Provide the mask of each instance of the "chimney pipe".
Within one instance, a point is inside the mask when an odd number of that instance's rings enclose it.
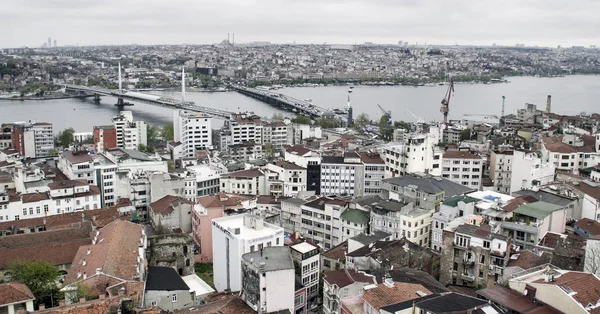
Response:
[[[546,111],[547,113],[551,113],[551,95],[548,95],[547,98]]]

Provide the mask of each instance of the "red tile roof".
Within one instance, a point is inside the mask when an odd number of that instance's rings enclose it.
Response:
[[[166,215],[172,213],[179,204],[188,204],[192,205],[193,203],[183,198],[171,195],[167,195],[162,198],[150,204],[150,207],[153,212],[157,214]]]
[[[35,299],[32,293],[27,286],[21,283],[13,282],[8,282],[10,283],[0,284],[0,306],[13,303],[22,303],[31,300]]]
[[[433,293],[423,286],[424,285],[418,284],[402,283],[394,282],[393,287],[389,287],[384,284],[380,284],[375,288],[369,289],[364,292],[363,297],[364,301],[373,307],[378,310],[382,307],[422,297],[416,291],[420,291],[428,295]]]
[[[310,150],[302,145],[296,145],[292,146],[287,149],[286,148],[286,152],[297,155],[302,156],[310,152]]]
[[[300,166],[290,162],[284,161],[278,161],[274,163],[276,164],[275,165],[284,169],[293,170],[305,170],[307,169]]]
[[[571,271],[561,275],[552,282],[546,283],[543,279],[536,281],[536,283],[551,284],[561,287],[567,287],[575,293],[570,296],[573,298],[585,308],[588,304],[596,304],[600,298],[600,279],[593,274],[580,272]]]
[[[257,169],[252,169],[248,170],[242,170],[240,171],[223,174],[222,177],[229,178],[253,178],[263,176],[263,173]]]
[[[343,269],[339,270],[325,272],[324,275],[323,280],[327,282],[331,285],[336,285],[340,288],[347,286],[356,282],[360,282],[368,284],[376,284],[375,276],[369,276],[361,272],[357,272],[353,270]]]
[[[585,230],[590,236],[599,235],[600,235],[600,222],[587,218],[583,218],[578,221],[575,225],[583,230]]]
[[[136,265],[138,265],[137,259],[139,254],[138,249],[140,244],[140,240],[143,236],[143,226],[126,221],[116,220],[106,226],[100,230],[99,235],[92,231],[92,235],[96,237],[95,244],[88,245],[80,247],[74,259],[65,279],[65,283],[72,283],[83,277],[78,278],[78,274],[92,276],[98,268],[104,273],[110,275],[126,280],[134,280],[137,276],[137,272]]]
[[[62,153],[64,157],[68,160],[73,164],[76,164],[88,162],[93,162],[93,158],[89,155],[87,151],[74,152],[70,151],[66,151]]]
[[[381,157],[379,153],[360,152],[359,154],[362,162],[364,163],[371,164],[385,164],[384,160]]]
[[[63,181],[53,182],[48,184],[48,186],[51,190],[55,190],[72,188],[80,186],[87,186],[89,181],[85,180],[65,180]]]

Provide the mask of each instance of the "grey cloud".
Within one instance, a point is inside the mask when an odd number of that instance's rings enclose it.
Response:
[[[0,4],[0,18],[4,26],[0,31],[0,47],[38,46],[50,36],[57,39],[60,44],[96,44],[215,43],[225,38],[228,32],[235,32],[237,41],[267,40],[272,42],[347,43],[370,41],[384,43],[395,43],[399,40],[446,44],[490,44],[495,42],[499,44],[525,43],[543,45],[590,45],[599,42],[600,19],[595,16],[600,10],[600,2],[591,0],[508,0],[500,1],[478,0],[215,0],[99,0],[95,1],[67,0],[2,0]]]

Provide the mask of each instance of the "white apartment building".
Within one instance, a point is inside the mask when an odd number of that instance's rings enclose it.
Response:
[[[437,176],[441,176],[441,159],[444,152],[442,148],[437,146],[442,138],[440,129],[436,127],[431,127],[428,134],[407,135],[404,142],[392,144],[384,148],[385,170],[386,179],[388,178],[407,173],[427,173]]]
[[[36,218],[70,212],[100,208],[100,193],[97,187],[93,185],[88,185],[85,180],[70,180],[66,181],[54,182],[48,185],[49,191],[21,194],[15,197],[11,197],[4,191],[0,192],[0,221],[12,221],[30,218]]]
[[[261,250],[244,254],[242,257],[242,282],[243,290],[242,299],[253,309],[258,313],[274,313],[280,311],[289,311],[294,314],[295,274],[294,264],[292,260],[289,247],[283,246],[276,247],[266,247]]]
[[[174,140],[182,143],[182,154],[184,158],[190,157],[194,157],[197,149],[204,149],[212,146],[212,119],[208,114],[189,112],[184,110],[174,111]]]
[[[112,121],[116,131],[117,147],[124,148],[130,150],[138,150],[140,145],[147,145],[147,127],[144,121],[134,121],[132,111],[123,111],[118,115],[113,117]]]
[[[283,191],[282,196],[288,196],[293,197],[297,196],[299,191],[306,191],[307,187],[307,169],[297,165],[286,161],[278,161],[273,164],[267,164],[266,168],[278,174],[278,179],[282,184]]]
[[[371,233],[378,231],[387,233],[392,235],[392,239],[400,239],[404,237],[408,240],[416,244],[427,247],[429,244],[429,240],[431,221],[431,216],[434,211],[415,208],[413,203],[399,202],[398,201],[379,201],[366,205],[366,208],[370,209],[370,229]]]
[[[484,159],[468,152],[460,151],[450,151],[444,153],[442,165],[442,177],[456,183],[476,189],[480,189],[482,180]]]
[[[198,164],[200,165],[185,167],[188,174],[192,179],[191,184],[193,184],[193,194],[194,198],[210,195],[213,195],[219,192],[220,188],[220,176],[225,173],[227,173],[227,169],[222,163],[210,163],[208,164]]]
[[[284,145],[289,145],[294,143],[293,134],[293,128],[291,125],[287,125],[283,122],[279,121],[274,121],[270,123],[264,123],[262,126],[262,143],[266,144],[269,143],[275,147],[280,147]]]
[[[240,115],[229,121],[225,121],[225,128],[228,128],[231,134],[231,145],[239,144],[245,142],[249,141],[253,141],[257,144],[263,144],[262,135],[262,122],[258,116],[250,116]]]
[[[476,210],[475,206],[477,202],[481,201],[480,199],[468,196],[459,195],[444,201],[441,205],[439,211],[433,214],[431,227],[432,231],[431,242],[431,248],[436,251],[440,251],[442,247],[443,234],[443,230],[453,224],[455,227],[461,224],[466,223],[479,225],[484,218],[474,215]],[[475,223],[472,221],[479,221],[479,223]]]
[[[542,161],[554,164],[557,171],[577,173],[579,169],[595,166],[600,162],[600,134],[585,137],[577,134],[566,134],[562,137],[544,137],[542,143]]]
[[[286,149],[284,155],[284,159],[289,162],[300,166],[306,169],[308,166],[313,164],[318,165],[321,163],[321,157],[319,153],[311,150],[301,145],[295,145]]]
[[[96,181],[101,193],[101,207],[107,207],[115,205],[118,200],[118,181],[117,172],[118,168],[117,164],[108,158],[103,154],[97,154],[94,159],[94,165]]]
[[[341,226],[341,240],[342,242],[362,233],[368,234],[369,230],[369,212],[358,209],[349,208],[342,212],[340,216]]]
[[[59,154],[58,168],[65,176],[71,180],[86,180],[90,184],[96,184],[96,180],[94,163],[94,159],[89,155],[87,151],[65,151]]]
[[[41,122],[37,123],[25,122],[17,122],[13,124],[12,136],[13,148],[18,152],[20,156],[34,158],[47,157],[50,150],[54,149],[54,141],[53,126],[51,123]]]
[[[490,177],[493,181],[494,191],[496,191],[505,194],[510,194],[511,188],[512,175],[512,171],[513,165],[512,166],[513,155],[514,151],[510,150],[505,150],[503,151],[493,151],[490,156]]]
[[[227,173],[222,174],[220,178],[220,191],[226,193],[248,195],[269,195],[270,193],[268,177],[265,172],[260,169],[252,169],[248,170],[243,170],[235,172]]]
[[[347,202],[340,200],[324,197],[322,197],[301,205],[301,235],[327,250],[341,243],[341,232],[340,215],[345,210]]]
[[[531,190],[534,186],[547,185],[554,181],[554,177],[556,168],[553,163],[544,162],[541,156],[536,152],[515,150],[513,154],[512,163],[510,194],[516,191],[523,190]]]
[[[292,258],[296,267],[296,277],[306,289],[307,295],[307,306],[309,310],[318,306],[319,289],[320,257],[319,248],[307,242],[303,242],[291,246],[291,252]]]
[[[354,152],[347,152],[343,157],[331,156],[323,156],[321,164],[321,195],[336,195],[361,196],[364,192],[364,168],[361,162],[360,156]]]
[[[373,195],[377,195],[381,193],[381,182],[385,177],[385,163],[378,153],[361,152],[359,153],[361,161],[364,167],[363,173],[364,173],[363,183],[364,188],[361,195],[364,196]]]
[[[242,255],[250,252],[259,251],[263,248],[273,246],[283,246],[283,241],[284,229],[278,226],[264,222],[263,219],[249,214],[236,215],[223,217],[212,220],[212,233],[214,276],[214,282],[216,290],[220,292],[228,289],[232,291],[238,291],[242,290]]]

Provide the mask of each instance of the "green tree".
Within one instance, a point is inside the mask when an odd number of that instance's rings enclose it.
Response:
[[[12,274],[12,280],[25,284],[31,291],[35,297],[35,302],[36,307],[41,304],[44,304],[48,307],[56,306],[62,297],[59,288],[60,272],[51,264],[44,261],[35,261],[31,262],[20,262],[11,264],[9,268]]]
[[[174,138],[174,127],[173,123],[169,123],[162,128],[162,136],[163,140],[168,141],[172,141]]]
[[[90,136],[86,136],[83,141],[84,144],[94,144],[94,140],[93,136],[89,135]]]
[[[55,149],[50,149],[48,152],[48,156],[51,157],[57,157],[59,153],[59,151]]]
[[[399,129],[411,130],[411,124],[406,122],[402,120],[400,121],[395,121],[394,124],[394,128]]]
[[[72,128],[68,128],[61,131],[57,134],[56,139],[55,141],[57,145],[64,148],[68,148],[70,145],[74,143],[74,136],[75,130]]]
[[[161,135],[160,133],[163,132],[156,126],[152,125],[148,125],[147,128],[147,141],[149,146],[153,146],[158,142]]]
[[[364,132],[364,129],[370,124],[370,120],[368,115],[365,113],[360,113],[354,121],[354,125],[353,126],[355,129],[356,130],[360,132]]]
[[[139,149],[142,153],[143,152],[150,154],[154,154],[155,152],[155,150],[153,146],[141,144],[139,145]]]
[[[265,156],[265,158],[268,160],[266,161],[272,162],[278,154],[278,152],[276,148],[270,143],[267,143],[264,148]]]
[[[171,170],[175,169],[175,165],[173,161],[172,160],[168,160],[168,169]]]
[[[273,113],[272,117],[271,119],[275,120],[279,120],[281,121],[285,119],[284,115],[281,113]]]
[[[379,122],[380,133],[381,133],[383,139],[386,140],[390,141],[392,139],[393,135],[393,129],[390,123],[388,115],[382,115]]]
[[[329,129],[337,127],[337,124],[334,118],[330,117],[327,117],[323,116],[318,120],[318,124],[324,129]]]
[[[309,117],[303,115],[299,115],[292,119],[292,121],[293,123],[311,125],[312,123],[312,119]]]
[[[471,129],[468,128],[461,131],[461,141],[468,140],[472,139],[471,138]]]

